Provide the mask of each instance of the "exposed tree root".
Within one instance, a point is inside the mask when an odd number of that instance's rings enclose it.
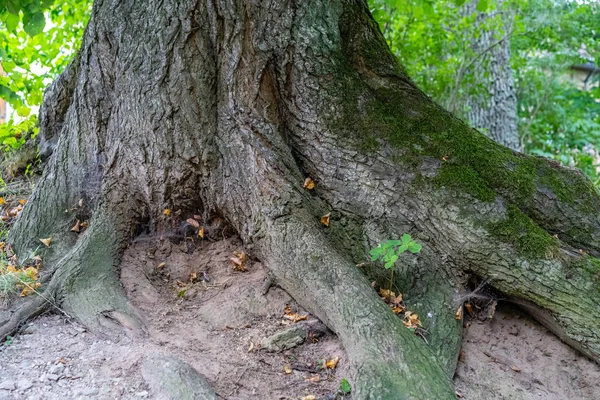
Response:
[[[50,285],[56,285],[60,302],[67,312],[93,331],[104,333],[108,335],[113,334],[115,330],[124,330],[135,335],[143,335],[147,333],[141,317],[125,296],[119,281],[118,270],[122,240],[114,226],[113,219],[108,217],[101,209],[96,212],[90,223],[90,228],[82,234],[77,243],[69,253],[62,259],[54,275]]]
[[[26,321],[39,315],[50,309],[51,305],[45,298],[37,296],[33,296],[23,300],[15,308],[10,311],[10,315],[0,320],[0,341],[4,341],[6,337],[16,332]],[[1,318],[3,314],[0,314]]]
[[[266,242],[261,251],[266,263],[276,276],[279,284],[304,306],[313,312],[337,334],[346,348],[352,364],[356,367],[355,394],[359,399],[416,399],[421,398],[450,399],[455,398],[449,378],[431,351],[418,336],[404,326],[399,318],[381,301],[365,278],[347,256],[339,254],[318,231],[318,227],[309,216],[301,214],[278,218],[269,225]]]

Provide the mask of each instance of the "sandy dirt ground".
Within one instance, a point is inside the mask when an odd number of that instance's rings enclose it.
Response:
[[[263,296],[266,271],[260,263],[251,258],[246,262],[247,272],[233,270],[230,259],[235,251],[244,251],[238,239],[230,238],[216,242],[203,241],[195,243],[141,236],[128,248],[122,263],[121,279],[128,296],[146,319],[150,335],[145,339],[122,337],[110,339],[94,336],[76,323],[59,314],[42,316],[28,324],[8,343],[0,347],[0,399],[131,399],[158,398],[141,375],[141,365],[146,357],[155,354],[171,355],[190,364],[209,381],[221,399],[300,399],[311,395],[318,399],[342,399],[342,394],[338,391],[340,380],[352,376],[343,348],[333,333],[308,338],[303,344],[280,353],[270,353],[261,348],[264,339],[296,324],[283,316],[285,307],[309,318],[297,324],[315,323],[314,318],[299,308],[287,293],[274,286]],[[562,343],[544,328],[516,309],[500,304],[492,321],[470,323],[465,333],[462,357],[455,376],[456,389],[463,399],[478,400],[507,399],[600,399],[600,368]],[[322,369],[322,362],[339,357],[336,369]]]

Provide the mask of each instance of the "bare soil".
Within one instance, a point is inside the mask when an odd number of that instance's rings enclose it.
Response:
[[[123,258],[121,278],[128,296],[145,317],[150,335],[144,339],[123,336],[113,340],[92,335],[76,323],[60,315],[45,315],[30,323],[7,345],[0,347],[0,399],[135,399],[156,397],[142,378],[140,367],[145,357],[157,353],[173,356],[187,362],[207,378],[222,399],[300,399],[311,394],[320,400],[342,398],[338,390],[340,379],[351,376],[344,350],[333,333],[281,353],[268,353],[259,348],[263,339],[294,324],[284,317],[284,307],[289,304],[295,312],[314,318],[298,307],[288,294],[274,286],[263,296],[266,270],[257,260],[249,259],[246,272],[235,271],[230,261],[234,251],[245,251],[235,237],[214,242],[182,240],[178,242],[172,238],[140,237],[130,246]],[[456,391],[466,399],[476,400],[509,399],[600,399],[600,368],[562,343],[544,328],[519,311],[506,305],[500,305],[492,322],[470,322],[465,332],[462,359],[455,375]],[[340,358],[336,369],[321,369],[322,360]]]

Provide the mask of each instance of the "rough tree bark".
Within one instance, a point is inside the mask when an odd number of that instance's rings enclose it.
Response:
[[[599,283],[600,198],[592,184],[577,171],[562,168],[544,159],[523,156],[495,143],[440,108],[415,87],[396,62],[363,0],[276,1],[266,0],[165,0],[154,6],[139,0],[123,2],[97,0],[77,59],[47,92],[40,116],[44,142],[57,142],[42,178],[11,234],[11,244],[22,261],[39,247],[39,238],[52,237],[52,245],[45,252],[44,298],[27,299],[10,314],[0,315],[0,337],[46,306],[57,305],[95,331],[109,334],[118,328],[144,334],[143,321],[126,299],[117,280],[121,253],[140,225],[149,223],[155,230],[168,229],[162,210],[168,208],[191,214],[221,215],[297,301],[325,322],[342,340],[354,369],[353,388],[357,399],[454,399],[451,379],[460,348],[462,323],[454,317],[465,295],[465,282],[474,274],[524,306],[564,340],[596,360],[600,354]],[[380,274],[378,266],[355,267],[380,240],[396,238],[407,231],[425,245],[420,256],[400,260],[395,283],[405,296],[409,308],[419,313],[426,329],[427,343],[407,329],[379,298],[369,283]],[[79,236],[69,231],[77,218],[90,220],[89,229]],[[312,192],[301,188],[307,175],[317,182]],[[320,216],[332,212],[329,229],[319,223]]]
[[[517,99],[512,68],[510,64],[510,42],[511,16],[501,9],[504,1],[500,0],[496,2],[496,10],[491,12],[477,12],[476,24],[483,27],[471,41],[471,47],[479,59],[468,72],[472,79],[469,86],[473,88],[485,88],[483,93],[470,94],[466,91],[466,96],[462,99],[467,109],[466,117],[473,127],[481,130],[494,140],[514,150],[520,150],[520,144],[517,123]],[[463,9],[466,16],[475,13],[478,1],[474,0],[464,5]],[[498,19],[502,22],[500,31],[485,26],[489,20]]]

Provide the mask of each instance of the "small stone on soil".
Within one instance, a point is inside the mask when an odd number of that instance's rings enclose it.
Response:
[[[0,390],[7,390],[11,391],[16,389],[16,385],[15,385],[14,381],[5,381],[1,383],[0,384]]]

